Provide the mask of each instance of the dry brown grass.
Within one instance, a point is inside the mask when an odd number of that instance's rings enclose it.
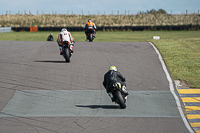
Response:
[[[32,26],[45,27],[69,27],[78,26],[83,27],[87,21],[88,19],[92,19],[94,23],[98,26],[147,26],[168,25],[200,25],[200,15],[196,14],[181,15],[159,14],[151,14],[129,15],[52,15],[47,14],[43,15],[0,15],[0,27],[28,27]]]

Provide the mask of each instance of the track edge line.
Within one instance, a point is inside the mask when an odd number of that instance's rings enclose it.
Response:
[[[172,80],[169,73],[168,72],[167,68],[161,55],[157,48],[155,47],[153,43],[149,42],[156,52],[160,61],[164,71],[166,75],[167,79],[169,83],[170,91],[174,97],[176,101],[177,106],[182,119],[186,127],[190,133],[194,133],[194,131],[191,127],[186,118],[181,107],[180,101],[177,95],[176,95]]]

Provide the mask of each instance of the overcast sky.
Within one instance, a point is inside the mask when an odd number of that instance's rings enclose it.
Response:
[[[181,14],[186,12],[187,9],[189,14],[190,13],[194,13],[195,11],[197,14],[199,9],[200,11],[200,0],[69,0],[16,0],[0,0],[0,15],[5,14],[7,10],[8,12],[9,13],[14,14],[19,13],[19,12],[24,14],[24,12],[29,13],[29,11],[33,14],[51,13],[64,14],[68,14],[66,13],[73,14],[82,14],[86,15],[91,14],[112,14],[112,13],[117,15],[119,10],[119,14],[125,14],[125,12],[131,14],[136,14],[140,11],[144,11],[145,12],[152,9],[158,10],[159,9],[163,9],[169,13],[177,14]]]

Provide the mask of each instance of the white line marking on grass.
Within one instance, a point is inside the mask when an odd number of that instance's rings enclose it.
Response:
[[[157,48],[150,42],[149,42],[155,50],[158,55],[160,61],[164,71],[169,82],[169,84],[170,90],[174,97],[176,101],[177,106],[183,121],[185,125],[189,131],[189,132],[194,133],[193,129],[192,129],[187,120],[185,116],[181,107],[180,101],[178,97],[175,92],[172,80],[169,73],[168,72],[167,68],[161,55]]]

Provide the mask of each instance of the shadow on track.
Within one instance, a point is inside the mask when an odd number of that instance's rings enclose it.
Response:
[[[94,109],[102,108],[103,109],[119,109],[119,106],[117,105],[74,105],[77,107],[89,108]]]
[[[68,63],[65,61],[33,61],[35,62],[39,62],[50,63]]]

